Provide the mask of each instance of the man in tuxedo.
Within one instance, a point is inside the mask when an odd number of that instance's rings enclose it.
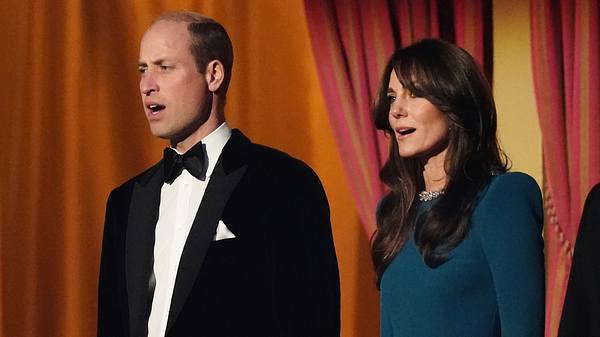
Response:
[[[282,152],[253,143],[238,130],[231,130],[225,122],[224,107],[233,61],[231,42],[224,28],[214,20],[192,12],[169,12],[154,21],[142,38],[139,57],[140,89],[144,109],[152,134],[171,141],[161,161],[111,192],[107,204],[99,280],[98,337],[149,336],[265,337],[276,336],[318,337],[339,336],[339,278],[326,197],[318,177],[306,164]]]
[[[565,299],[558,333],[558,337],[593,337],[600,336],[600,256],[599,252],[600,240],[600,184],[596,184],[589,193],[586,199],[579,227]]]

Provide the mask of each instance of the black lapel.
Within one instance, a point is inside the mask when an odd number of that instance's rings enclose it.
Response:
[[[153,252],[155,236],[155,226],[159,216],[160,193],[163,182],[163,166],[161,162],[141,176],[135,184],[133,190],[128,219],[126,238],[126,276],[130,322],[130,336],[146,336],[148,315],[151,307],[151,300],[149,284],[153,266]]]
[[[247,146],[251,142],[237,130],[233,130],[232,135],[223,150],[213,172],[188,236],[180,261],[171,303],[167,327],[167,334],[180,312],[194,284],[209,246],[216,232],[217,225],[223,210],[231,194],[245,173],[247,166],[244,162]]]

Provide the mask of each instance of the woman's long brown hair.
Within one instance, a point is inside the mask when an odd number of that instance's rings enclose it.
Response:
[[[405,48],[397,50],[392,56],[385,69],[373,110],[376,127],[385,132],[390,140],[389,157],[380,172],[380,178],[389,188],[389,193],[380,201],[377,213],[377,229],[372,240],[372,257],[379,281],[384,271],[404,245],[410,234],[414,232],[415,242],[427,265],[434,268],[445,262],[450,251],[461,243],[469,229],[469,221],[477,202],[478,193],[489,183],[492,175],[507,171],[507,158],[499,146],[496,134],[496,109],[489,84],[470,54],[457,46],[440,40],[426,39]],[[402,85],[416,96],[425,98],[447,116],[451,125],[448,137],[448,149],[445,159],[445,167],[448,182],[444,194],[428,212],[415,219],[417,193],[424,189],[422,158],[400,158],[396,140],[388,118],[390,107],[387,97],[388,86],[392,70],[396,73]]]

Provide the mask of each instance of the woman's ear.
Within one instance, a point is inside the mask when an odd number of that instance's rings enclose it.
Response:
[[[213,93],[217,92],[221,86],[224,80],[224,68],[222,63],[218,60],[213,60],[208,63],[206,68],[205,75],[209,91]]]

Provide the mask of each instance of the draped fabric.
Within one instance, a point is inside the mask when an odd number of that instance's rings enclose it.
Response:
[[[532,55],[535,93],[542,136],[544,163],[544,186],[546,221],[545,232],[547,267],[546,336],[556,336],[561,314],[581,212],[585,198],[592,186],[600,180],[600,107],[598,103],[599,57],[599,10],[597,0],[570,1],[532,0],[531,6]]]
[[[491,0],[453,0],[455,40],[453,41],[458,45],[469,51],[482,67],[485,74],[491,84],[493,80],[493,75],[492,70],[493,66],[492,19],[492,5]],[[443,18],[443,12],[439,16]]]
[[[387,1],[332,1],[306,0],[305,6],[312,43],[322,89],[324,93],[332,125],[358,212],[368,235],[372,234],[375,228],[374,212],[377,202],[384,190],[378,178],[378,170],[386,156],[386,142],[382,135],[378,135],[372,125],[372,118],[369,113],[369,107],[377,85],[378,79],[394,46],[394,40],[391,23],[388,18]]]
[[[375,229],[375,207],[385,190],[377,175],[388,155],[388,141],[382,133],[375,130],[370,108],[386,63],[395,48],[406,46],[426,37],[438,37],[454,42],[470,51],[481,64],[485,64],[486,73],[491,76],[491,59],[486,59],[491,53],[491,1],[477,0],[437,1],[433,0],[371,0],[367,1],[351,0],[305,0],[305,9],[321,85],[339,150],[343,159],[345,172],[361,219],[366,233],[370,237]]]
[[[104,0],[100,1],[4,0],[0,9],[3,20],[3,32],[0,36],[2,136],[0,140],[0,247],[0,336],[23,337],[66,336],[95,336],[98,265],[106,200],[110,190],[160,159],[165,143],[151,136],[142,108],[138,87],[137,61],[140,38],[152,19],[164,11],[184,8],[201,12],[222,22],[231,36],[236,54],[226,110],[228,124],[241,129],[255,141],[279,148],[308,163],[320,177],[330,200],[332,220],[344,296],[342,303],[342,334],[349,337],[375,336],[377,329],[377,293],[374,287],[367,242],[352,203],[346,183],[339,173],[341,165],[319,87],[301,0],[242,1],[238,0]]]

